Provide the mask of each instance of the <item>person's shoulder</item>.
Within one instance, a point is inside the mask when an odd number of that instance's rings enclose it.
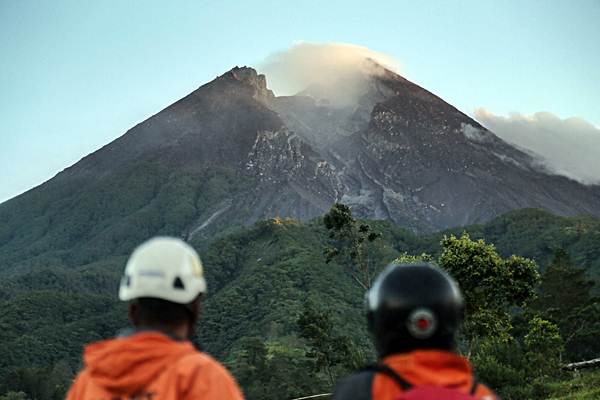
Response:
[[[342,380],[336,385],[332,398],[332,400],[343,400],[347,399],[362,400],[371,400],[371,391],[374,374],[372,371],[363,370],[365,371],[360,371]]]
[[[211,379],[219,380],[234,381],[233,377],[227,369],[218,361],[204,352],[196,351],[181,358],[177,364],[177,369],[182,373],[186,375],[199,375],[212,378]]]
[[[90,379],[88,370],[89,369],[85,368],[79,372],[76,376],[71,386],[68,391],[66,398],[68,400],[74,399],[78,399],[83,397],[82,395]]]
[[[235,379],[227,369],[219,362],[206,353],[196,351],[181,358],[177,364],[177,371],[182,382],[182,386],[188,388],[185,395],[180,398],[217,398],[225,400],[243,400],[243,395]]]

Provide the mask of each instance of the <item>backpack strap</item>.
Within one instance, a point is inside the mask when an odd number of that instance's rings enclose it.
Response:
[[[470,395],[474,396],[479,386],[479,383],[475,377],[473,379],[473,383],[470,391]]]
[[[363,370],[370,371],[376,373],[382,373],[393,379],[405,392],[410,389],[414,386],[405,380],[391,368],[384,364],[375,364],[367,366]]]
[[[390,367],[384,364],[372,364],[374,365],[369,365],[364,368],[363,371],[369,371],[375,373],[382,373],[393,379],[405,392],[409,390],[414,386],[408,382],[404,379]],[[470,389],[469,394],[474,396],[477,391],[479,384],[478,380],[474,376],[473,383]]]

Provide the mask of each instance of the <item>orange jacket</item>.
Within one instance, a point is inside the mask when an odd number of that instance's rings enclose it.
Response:
[[[467,359],[454,353],[434,350],[421,350],[408,353],[392,355],[382,359],[383,363],[391,368],[404,379],[413,386],[424,385],[429,385],[455,388],[467,394],[471,390],[474,380],[471,366]],[[372,398],[379,400],[392,400],[398,397],[402,391],[398,384],[390,377],[383,374],[378,374],[373,378],[372,391]],[[479,384],[474,396],[483,400],[493,400],[497,397],[484,384]]]
[[[419,350],[413,352],[391,355],[379,361],[391,369],[405,381],[414,387],[421,386],[434,386],[458,389],[468,395],[473,387],[474,380],[470,364],[466,359],[454,353],[435,350]],[[336,387],[331,400],[396,400],[401,394],[403,389],[393,378],[382,372],[376,372],[370,369],[365,369],[343,380]],[[496,396],[484,385],[478,383],[474,396],[481,400],[496,400]]]
[[[128,337],[107,340],[86,346],[84,356],[85,367],[78,375],[67,395],[67,400],[148,400],[205,399],[242,400],[243,396],[235,380],[223,366],[206,354],[197,351],[189,341],[176,341],[161,333],[149,331],[138,333]]]

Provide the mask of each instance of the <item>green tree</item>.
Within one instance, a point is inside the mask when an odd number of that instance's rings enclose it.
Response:
[[[563,342],[557,325],[551,322],[536,316],[530,320],[528,333],[524,336],[524,344],[527,351],[527,357],[530,361],[530,365],[533,367],[530,372],[537,375],[545,375],[556,374],[560,369],[561,356],[563,349]]]
[[[241,350],[236,353],[231,367],[241,386],[247,399],[252,400],[278,400],[282,398],[293,398],[311,394],[316,390],[323,390],[325,386],[311,370],[311,366],[308,360],[300,353],[300,349],[290,348],[281,345],[270,346],[260,337],[248,337],[241,340]]]
[[[372,261],[369,257],[369,244],[381,237],[381,235],[373,230],[370,225],[356,221],[353,217],[349,207],[340,203],[335,203],[331,208],[329,212],[324,215],[323,219],[324,225],[328,231],[330,240],[329,245],[324,251],[327,263],[335,260],[344,266],[355,281],[361,288],[366,289],[370,288],[373,275]]]
[[[527,301],[533,297],[535,286],[539,280],[537,266],[534,261],[513,255],[507,259],[502,259],[492,244],[487,244],[482,240],[472,241],[466,232],[459,238],[453,235],[445,236],[441,241],[442,253],[439,259],[439,265],[450,273],[458,282],[465,296],[466,308],[465,334],[469,339],[494,335],[509,340],[511,327],[509,309],[514,306],[523,307]]]
[[[331,316],[328,312],[316,309],[314,305],[309,302],[306,302],[302,313],[297,321],[300,337],[306,340],[310,344],[310,349],[306,354],[309,358],[313,360],[315,370],[325,372],[330,384],[333,385],[338,375],[335,370],[342,369],[342,372],[355,369],[364,364],[364,354],[360,350],[348,336],[334,334],[334,326]]]
[[[422,262],[433,262],[433,257],[430,255],[426,253],[422,253],[419,255],[412,255],[405,252],[401,254],[392,262],[399,264],[406,264]]]
[[[27,393],[21,392],[23,391],[19,392],[10,391],[0,396],[0,400],[29,400],[26,394]]]
[[[600,335],[600,302],[591,294],[594,287],[594,281],[588,278],[584,269],[576,267],[573,263],[569,254],[563,249],[557,249],[551,263],[546,269],[542,276],[541,284],[538,289],[538,297],[532,304],[532,308],[545,318],[554,322],[559,326],[561,335],[564,339],[567,358],[575,361],[588,358],[593,358],[600,354],[600,344],[597,339]]]
[[[14,370],[6,377],[4,386],[8,386],[9,394],[11,390],[18,393],[11,395],[15,396],[20,392],[35,400],[60,400],[64,398],[73,377],[73,372],[66,362],[60,361],[51,367],[39,368],[35,367],[29,368],[22,368]]]
[[[242,340],[240,344],[243,350],[236,354],[236,363],[233,367],[236,376],[240,383],[244,388],[245,395],[250,399],[269,399],[271,372],[268,363],[268,352],[263,340],[257,337],[249,337]]]
[[[507,340],[494,336],[490,336],[483,338],[477,338],[473,344],[473,350],[470,359],[474,366],[478,377],[497,392],[501,399],[511,399],[532,398],[531,394],[532,388],[529,387],[528,379],[530,365],[525,356],[525,352],[521,343],[512,337]]]

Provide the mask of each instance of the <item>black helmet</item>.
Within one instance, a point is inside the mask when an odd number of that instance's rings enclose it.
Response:
[[[367,293],[366,303],[369,329],[374,336],[377,350],[380,357],[420,349],[433,349],[454,350],[456,345],[456,334],[463,319],[464,301],[459,288],[455,281],[441,269],[429,263],[399,264],[392,263],[385,268],[375,281],[373,286]]]

